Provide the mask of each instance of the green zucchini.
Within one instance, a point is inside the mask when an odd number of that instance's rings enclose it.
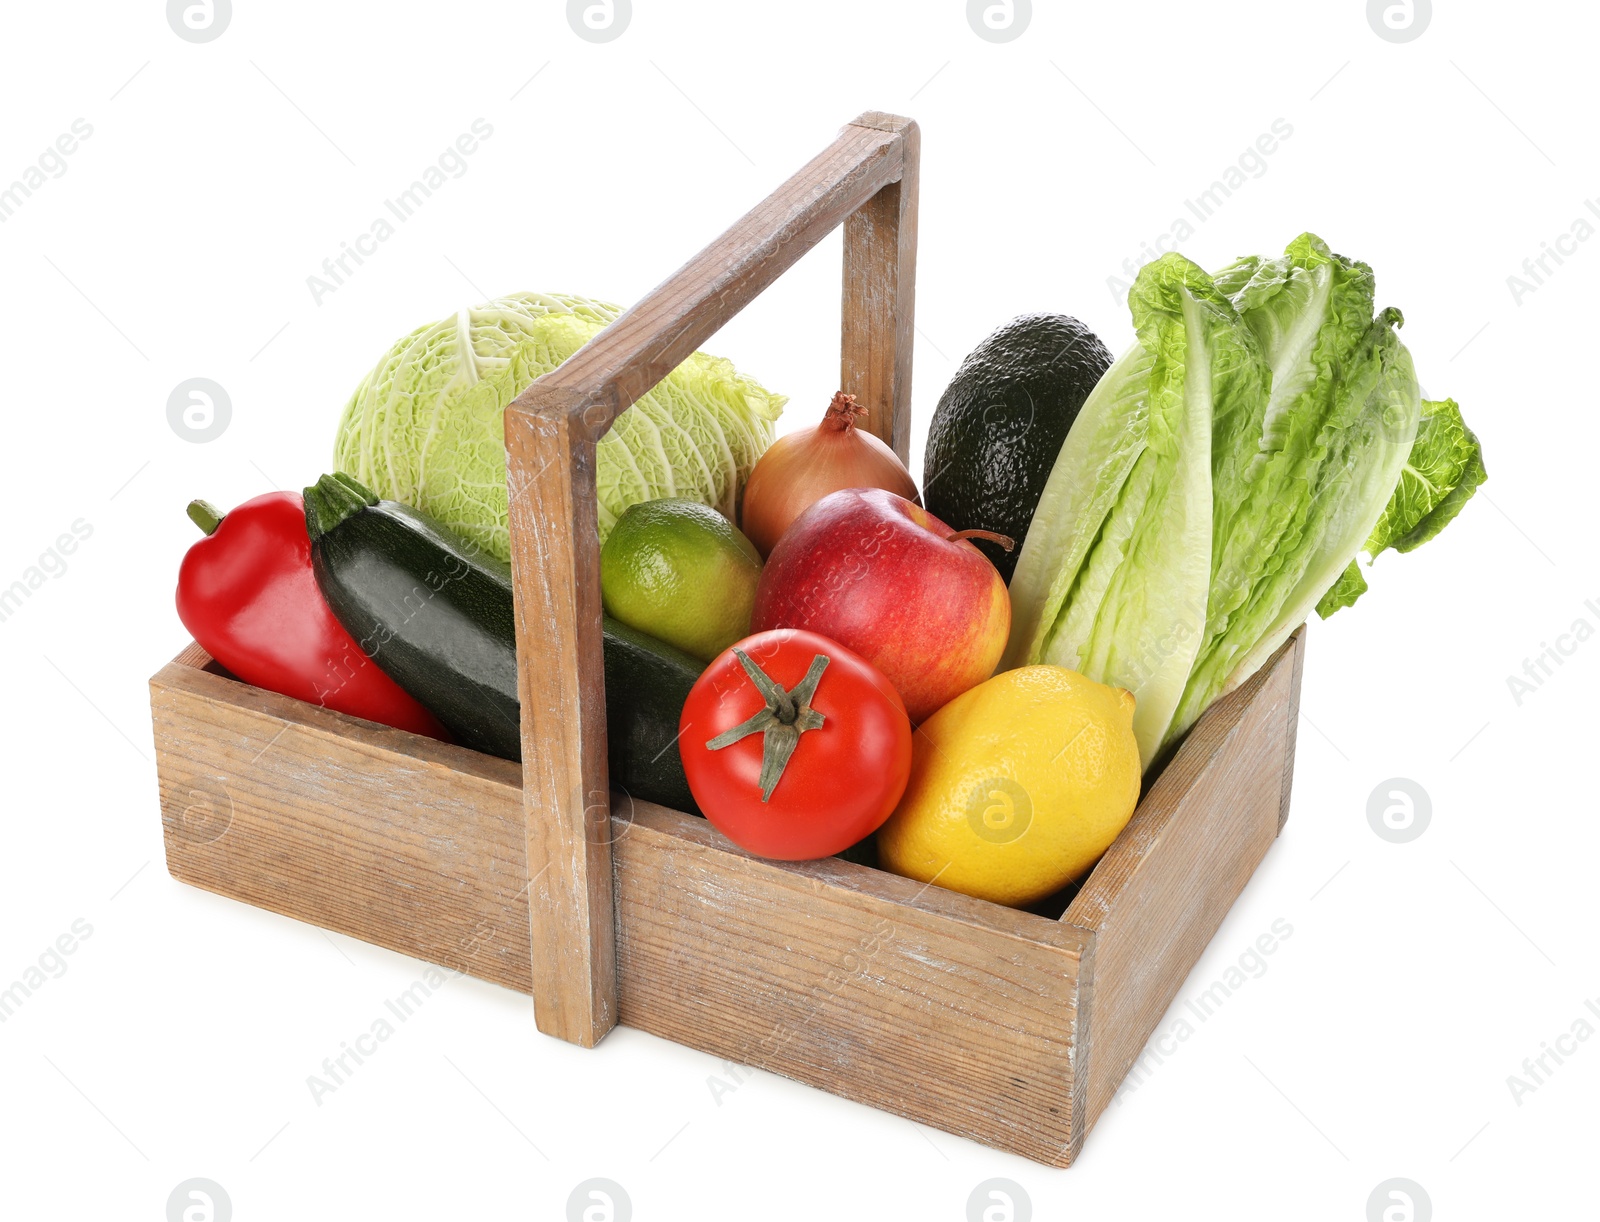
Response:
[[[630,795],[686,812],[701,813],[689,789],[677,743],[683,705],[704,667],[698,660],[668,644],[606,616],[603,620],[605,684],[610,772],[615,782]]]
[[[395,501],[382,501],[348,475],[326,475],[303,493],[313,568],[319,588],[337,618],[378,666],[441,721],[460,745],[504,758],[521,759],[520,716],[512,585],[508,566],[427,516]],[[703,667],[674,648],[607,618],[603,627],[610,768],[615,783],[635,797],[695,812],[676,743],[682,706]]]

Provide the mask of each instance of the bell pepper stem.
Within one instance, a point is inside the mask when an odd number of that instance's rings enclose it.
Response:
[[[186,512],[188,517],[208,536],[214,533],[224,518],[224,513],[211,503],[203,499],[195,499],[188,504]]]

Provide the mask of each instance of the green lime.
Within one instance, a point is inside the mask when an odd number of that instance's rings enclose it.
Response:
[[[635,503],[623,513],[600,550],[601,582],[605,610],[619,621],[707,662],[748,634],[755,593],[762,566],[760,556],[749,540],[718,511],[695,501],[672,498]]]

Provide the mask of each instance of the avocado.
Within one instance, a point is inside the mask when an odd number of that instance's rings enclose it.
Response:
[[[996,330],[965,358],[941,397],[931,422],[924,459],[923,502],[927,509],[954,530],[984,529],[1013,538],[1016,547],[1009,553],[987,540],[974,540],[1009,584],[1027,531],[1063,441],[1089,393],[1112,363],[1111,354],[1087,326],[1066,315],[1036,313],[1020,316]]]
[[[689,692],[704,668],[697,660],[669,645],[606,616],[603,621],[607,727],[610,771],[614,782],[630,795],[686,812],[700,814],[687,783],[677,743],[681,713]]]

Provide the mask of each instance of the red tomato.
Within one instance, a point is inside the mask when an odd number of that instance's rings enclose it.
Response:
[[[901,697],[878,670],[854,652],[825,637],[803,630],[777,629],[750,636],[716,657],[693,687],[681,715],[679,746],[689,786],[701,810],[718,830],[749,852],[779,860],[809,860],[835,855],[876,831],[893,811],[907,783],[912,757],[911,726]],[[770,796],[763,799],[763,761],[767,761]],[[792,754],[783,762],[785,739],[793,741]],[[743,652],[754,674],[737,655]],[[813,667],[821,672],[808,684]]]

